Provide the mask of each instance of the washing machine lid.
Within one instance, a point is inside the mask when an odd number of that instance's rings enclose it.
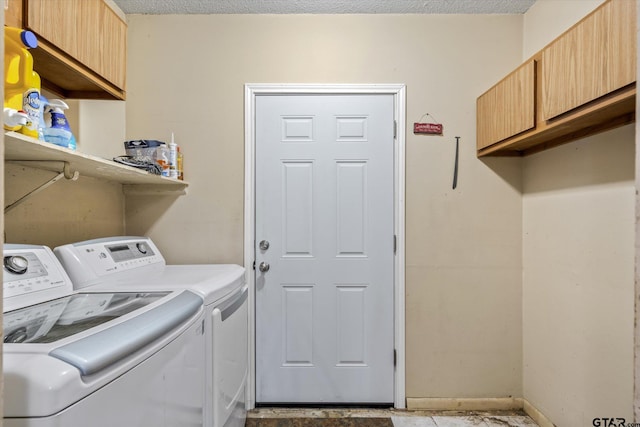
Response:
[[[117,293],[78,293],[4,313],[3,318],[3,342],[7,344],[54,343],[118,318],[138,309],[146,306],[166,296],[168,292],[139,293],[135,292],[121,292]]]

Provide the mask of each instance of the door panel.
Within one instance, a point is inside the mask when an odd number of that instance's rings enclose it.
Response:
[[[256,401],[260,403],[393,403],[393,225],[394,99],[392,95],[265,95],[256,97],[256,264],[269,263],[269,271],[256,273]],[[270,242],[268,249],[260,249],[262,240]]]
[[[283,256],[312,256],[313,205],[313,162],[297,162],[283,161],[282,166],[283,187],[282,191],[284,203],[282,207],[283,250]]]

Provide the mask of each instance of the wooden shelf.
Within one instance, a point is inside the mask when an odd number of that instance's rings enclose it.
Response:
[[[4,139],[5,151],[5,160],[36,168],[60,172],[62,167],[51,162],[67,162],[72,173],[76,171],[82,176],[87,176],[112,182],[124,184],[127,193],[174,193],[185,194],[188,183],[180,180],[154,175],[142,170],[117,163],[113,161],[86,154],[45,142],[14,132],[7,132]]]

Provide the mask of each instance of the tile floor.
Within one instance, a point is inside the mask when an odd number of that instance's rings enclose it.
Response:
[[[392,422],[394,427],[472,427],[527,427],[538,426],[533,420],[526,415],[522,414],[514,415],[499,415],[486,414],[482,415],[471,415],[457,416],[445,415],[425,417],[413,416],[415,417],[392,417]]]
[[[537,425],[533,420],[521,411],[481,412],[406,411],[387,409],[324,409],[288,408],[259,408],[249,412],[247,419],[246,427],[536,427]]]

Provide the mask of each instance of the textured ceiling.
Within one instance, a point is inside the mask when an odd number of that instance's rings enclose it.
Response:
[[[127,14],[344,14],[379,13],[402,14],[521,14],[526,12],[536,0],[112,0]]]

